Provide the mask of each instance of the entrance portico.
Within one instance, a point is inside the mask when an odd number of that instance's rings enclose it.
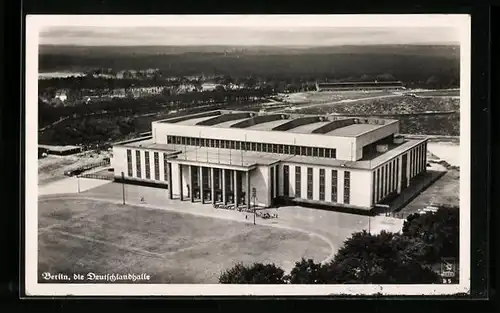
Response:
[[[179,159],[173,159],[168,162],[168,168],[177,167],[178,191],[180,201],[184,200],[185,193],[191,202],[212,203],[234,204],[236,206],[245,205],[249,210],[250,206],[250,173],[256,166],[246,166],[215,164],[210,164],[199,162],[195,162]],[[183,171],[188,171],[187,180],[187,185],[182,181],[186,178]],[[169,191],[169,198],[173,199],[173,193]],[[172,176],[167,179],[171,182]]]

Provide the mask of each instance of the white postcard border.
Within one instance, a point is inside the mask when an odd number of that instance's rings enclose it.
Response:
[[[25,159],[25,290],[26,296],[220,296],[239,296],[243,295],[272,296],[370,295],[374,294],[393,295],[439,295],[469,292],[470,286],[470,92],[471,35],[469,15],[303,15],[271,16],[267,15],[221,16],[136,16],[42,15],[27,15],[26,20],[26,43],[25,112],[26,116],[25,143],[26,152]],[[132,25],[136,26],[203,25],[219,26],[238,25],[262,25],[263,22],[271,27],[293,22],[297,26],[368,27],[435,27],[442,26],[455,27],[460,33],[460,53],[461,57],[460,78],[460,225],[460,283],[455,285],[418,285],[414,284],[402,285],[255,285],[191,284],[58,284],[38,283],[38,224],[37,197],[38,191],[37,178],[38,172],[37,157],[38,135],[37,127],[38,121],[37,93],[38,87],[38,52],[39,32],[42,27],[61,25],[84,26],[119,26]]]

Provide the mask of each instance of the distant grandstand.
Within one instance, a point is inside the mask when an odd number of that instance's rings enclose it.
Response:
[[[383,81],[381,82],[375,81],[371,82],[348,82],[326,83],[320,83],[316,82],[316,91],[327,91],[350,90],[374,90],[381,89],[386,90],[390,89],[393,90],[406,89],[401,81]]]

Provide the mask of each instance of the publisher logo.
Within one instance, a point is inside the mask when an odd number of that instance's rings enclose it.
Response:
[[[456,280],[457,276],[457,267],[456,260],[452,258],[448,258],[446,259],[442,259],[440,273],[440,275],[443,279],[443,283],[451,283]]]

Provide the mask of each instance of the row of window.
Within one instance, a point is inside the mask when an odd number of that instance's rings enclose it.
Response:
[[[154,159],[154,180],[160,180],[160,168],[159,153],[155,151],[153,155]],[[141,158],[141,153],[140,149],[135,151],[136,167],[136,177],[141,179],[142,175]],[[151,179],[150,166],[150,152],[144,150],[145,168],[145,179]],[[132,150],[127,149],[127,174],[129,177],[133,177],[133,171]],[[168,172],[169,167],[167,160],[167,154],[163,152],[164,168],[164,180],[167,181],[169,175]]]
[[[406,154],[401,157],[401,163],[400,165],[399,157],[386,164],[378,168],[373,175],[373,183],[374,187],[373,202],[375,203],[383,199],[390,194],[398,190],[399,186],[398,175],[401,166],[401,187],[405,188],[408,180],[407,173],[407,165],[410,164],[410,178],[422,172],[426,166],[426,146],[423,144],[411,150]]]
[[[338,170],[331,170],[331,202],[337,202],[337,188]],[[313,198],[313,183],[314,177],[313,172],[313,168],[307,168],[307,199],[312,200]],[[344,173],[344,204],[350,204],[350,172],[346,171]],[[325,201],[325,169],[319,169],[319,201]],[[301,167],[297,166],[295,168],[295,198],[301,198]],[[289,196],[289,168],[288,164],[283,166],[284,180],[284,196],[287,197]]]
[[[398,184],[399,162],[399,158],[398,158],[377,169],[374,175],[374,203],[375,203],[384,198],[398,189]]]
[[[208,147],[239,150],[263,152],[283,154],[309,156],[327,158],[336,158],[336,149],[328,148],[309,147],[301,146],[277,144],[263,143],[249,142],[230,140],[209,139],[201,138],[167,135],[167,144],[173,144],[186,145],[204,147]]]
[[[424,144],[418,146],[410,151],[410,158],[412,161],[412,171],[410,176],[412,177],[417,175],[424,170],[425,170],[426,166],[426,152],[427,150],[425,142]]]

